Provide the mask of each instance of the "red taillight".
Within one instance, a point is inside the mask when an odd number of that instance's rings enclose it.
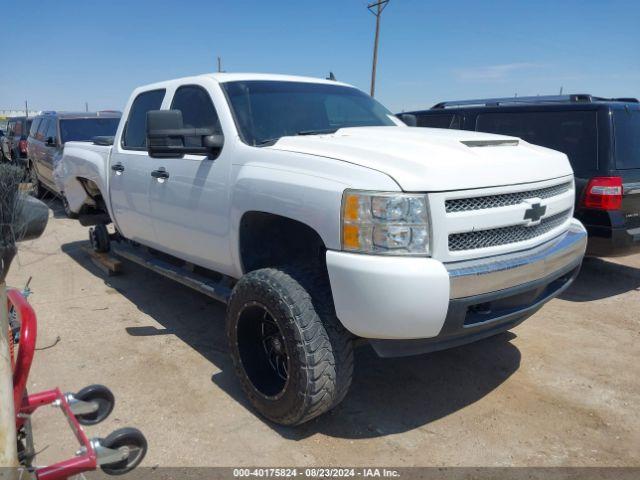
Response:
[[[622,203],[622,181],[621,177],[594,177],[589,182],[586,188],[582,203],[585,208],[604,210],[616,210],[620,208]]]
[[[27,155],[27,141],[23,139],[19,141],[18,146],[21,154]]]

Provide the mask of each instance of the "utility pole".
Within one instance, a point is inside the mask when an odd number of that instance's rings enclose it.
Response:
[[[26,99],[25,101],[25,114],[28,119],[29,116],[28,102]]]
[[[88,112],[89,111],[88,106],[88,102],[85,102],[85,112]]]
[[[381,14],[388,4],[390,0],[380,0],[368,4],[367,9],[376,16],[376,25],[374,45],[373,56],[372,70],[371,81],[371,88],[370,93],[372,97],[374,97],[375,91],[375,87],[376,73],[378,49],[379,37],[380,22]]]
[[[218,72],[222,72],[222,63],[221,58],[219,55],[217,58],[217,70]]]

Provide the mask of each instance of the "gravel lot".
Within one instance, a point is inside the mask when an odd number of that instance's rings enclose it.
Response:
[[[224,338],[224,305],[127,262],[124,275],[108,278],[94,267],[81,247],[86,244],[87,229],[65,218],[59,203],[51,200],[52,216],[44,237],[23,245],[9,276],[9,285],[20,286],[32,275],[33,302],[39,317],[39,346],[28,389],[36,391],[58,386],[70,392],[91,383],[105,383],[116,393],[117,405],[111,417],[101,425],[86,428],[90,436],[105,436],[114,429],[127,425],[139,427],[150,441],[145,466],[341,465],[412,466],[640,466],[640,255],[614,259],[588,259],[574,286],[510,333],[453,350],[406,359],[380,359],[366,346],[357,351],[355,380],[348,396],[336,410],[297,429],[278,427],[261,420],[248,406],[233,373]],[[33,418],[40,465],[73,453],[77,447],[59,411],[47,408]]]

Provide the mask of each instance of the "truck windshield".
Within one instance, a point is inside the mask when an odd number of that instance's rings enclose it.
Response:
[[[329,133],[345,127],[376,126],[391,126],[397,124],[391,119],[392,113],[369,96],[355,88],[338,85],[298,82],[274,81],[238,81],[221,84],[227,95],[241,136],[247,144],[256,146],[271,144],[283,136]]]
[[[640,110],[615,110],[613,115],[615,136],[615,147],[616,169],[640,169]]]
[[[61,142],[65,143],[69,141],[92,141],[93,138],[99,136],[114,136],[116,132],[120,119],[116,117],[104,118],[97,118],[88,118],[64,119],[60,120],[60,126]]]

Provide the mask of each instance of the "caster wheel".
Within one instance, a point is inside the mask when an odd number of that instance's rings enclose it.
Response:
[[[126,450],[127,454],[126,458],[117,462],[101,465],[101,469],[107,474],[112,475],[121,475],[129,472],[138,466],[146,455],[147,447],[147,442],[143,434],[138,430],[134,428],[124,428],[115,431],[104,439],[100,441],[101,445],[107,448],[117,450]]]
[[[113,394],[106,386],[100,385],[91,385],[82,389],[74,395],[74,398],[87,402],[94,402],[99,408],[94,412],[76,415],[78,422],[83,425],[94,425],[100,423],[108,417],[114,408],[115,402],[115,398]]]
[[[92,248],[97,252],[102,253],[110,251],[110,239],[108,230],[104,224],[99,224],[89,230],[89,237]]]

